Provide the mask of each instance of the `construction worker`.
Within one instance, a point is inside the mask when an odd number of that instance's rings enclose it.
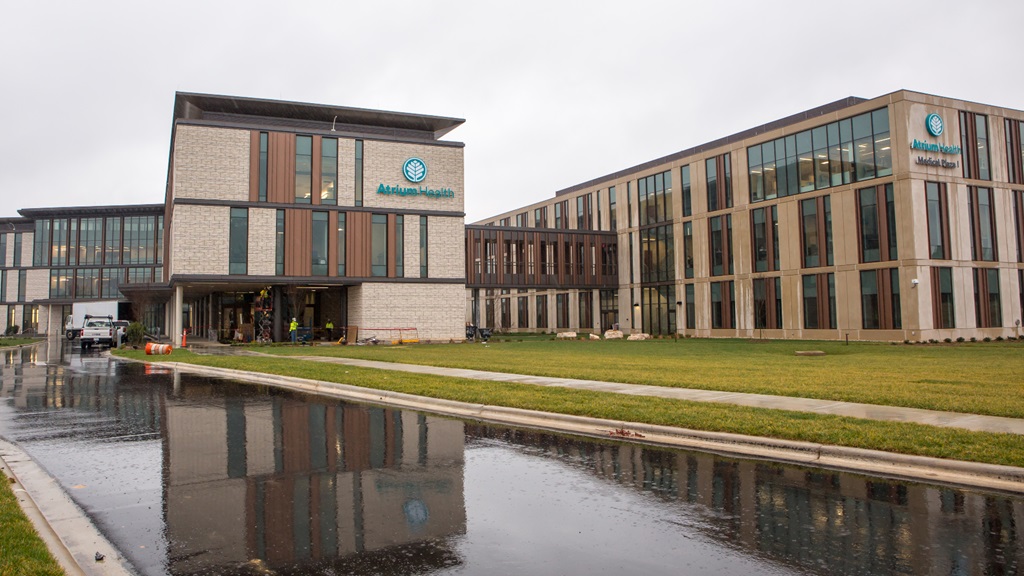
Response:
[[[325,328],[328,332],[328,339],[333,341],[334,329],[334,325],[331,319],[328,319],[325,325]]]
[[[298,324],[297,319],[293,317],[291,321],[289,329],[291,341],[293,344],[297,343],[297,336]]]

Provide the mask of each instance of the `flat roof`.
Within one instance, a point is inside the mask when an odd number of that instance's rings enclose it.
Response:
[[[313,122],[329,126],[344,126],[350,128],[380,128],[427,133],[437,139],[464,123],[465,119],[457,118],[329,105],[199,93],[175,92],[174,120],[199,120],[208,119],[247,118],[258,124],[273,124],[272,120],[291,120],[301,124]]]
[[[68,216],[111,215],[164,214],[165,204],[114,205],[63,207],[24,208],[17,211],[25,218],[32,219]]]

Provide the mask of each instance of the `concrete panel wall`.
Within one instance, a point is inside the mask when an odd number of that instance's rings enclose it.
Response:
[[[245,130],[179,125],[175,134],[174,188],[172,196],[176,199],[206,199],[247,201],[249,197],[250,149],[250,132]]]

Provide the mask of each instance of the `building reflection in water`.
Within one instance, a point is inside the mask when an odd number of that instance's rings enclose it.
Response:
[[[387,409],[316,401],[287,395],[225,395],[225,384],[218,381],[216,392],[204,386],[185,386],[183,398],[169,399],[166,406],[166,516],[169,572],[187,574],[218,567],[222,573],[232,567],[261,566],[280,572],[307,572],[327,567],[349,573],[368,561],[374,565],[386,558],[401,557],[404,571],[419,572],[458,564],[459,558],[449,547],[448,540],[466,532],[466,517],[463,493],[464,440],[462,422]]]
[[[617,485],[655,495],[668,504],[683,506],[702,515],[705,521],[693,524],[711,539],[801,573],[865,575],[896,574],[1012,575],[1024,568],[1021,557],[1024,552],[1024,499],[1006,497],[752,460],[736,460],[710,454],[665,450],[624,443],[592,441],[546,433],[478,424],[466,424],[468,442],[484,438],[529,447],[532,455],[539,451]]]

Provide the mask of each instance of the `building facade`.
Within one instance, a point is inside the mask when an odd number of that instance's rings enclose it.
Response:
[[[463,250],[464,206],[463,143],[439,139],[464,121],[459,119],[310,104],[195,94],[176,94],[164,205],[20,210],[21,217],[0,220],[1,282],[0,313],[24,332],[62,332],[62,319],[76,302],[111,300],[134,304],[124,312],[138,320],[148,315],[147,327],[180,343],[183,332],[217,339],[287,339],[292,317],[304,335],[335,340],[357,327],[364,336],[441,341],[463,338],[464,287]]]
[[[467,226],[467,318],[476,324],[514,331],[605,330],[618,326],[626,330],[705,337],[743,337],[914,341],[1019,336],[1024,299],[1024,112],[901,90],[871,100],[848,98],[571,187],[546,200]]]

